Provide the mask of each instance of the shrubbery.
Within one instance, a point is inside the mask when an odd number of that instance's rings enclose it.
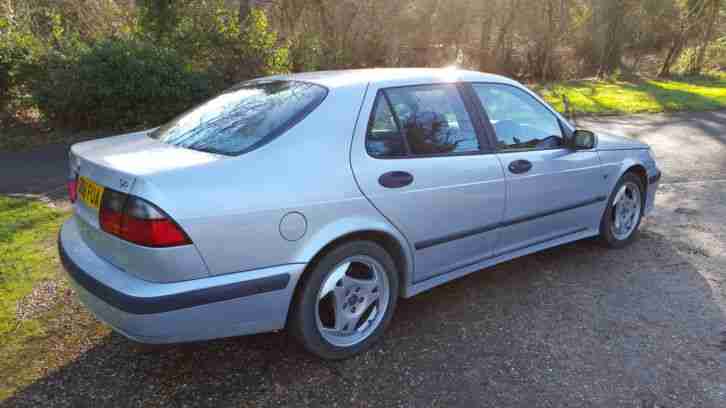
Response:
[[[13,99],[17,99],[22,95],[24,86],[31,73],[36,65],[38,55],[42,52],[42,46],[39,40],[29,32],[20,30],[16,27],[12,26],[6,18],[0,17],[0,111],[5,111],[7,102]]]
[[[89,129],[101,128],[118,130],[157,125],[238,81],[289,71],[290,66],[287,47],[278,43],[277,34],[269,28],[265,12],[255,9],[251,10],[244,24],[240,24],[238,13],[226,6],[223,0],[206,1],[182,3],[185,9],[177,15],[165,16],[164,25],[154,24],[154,10],[140,7],[140,18],[129,18],[126,23],[101,36],[88,36],[77,30],[80,23],[63,19],[57,9],[37,7],[22,21],[0,17],[0,107],[4,108],[6,101],[28,101],[47,119],[59,126]],[[19,108],[19,104],[14,102],[11,110]]]
[[[128,39],[114,39],[100,42],[91,46],[77,45],[61,51],[52,51],[45,55],[40,62],[46,68],[45,73],[34,80],[31,87],[34,99],[41,110],[51,119],[67,125],[88,128],[126,128],[160,123],[209,96],[212,91],[208,74],[193,71],[175,50]]]

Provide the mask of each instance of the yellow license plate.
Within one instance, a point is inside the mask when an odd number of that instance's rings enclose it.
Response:
[[[103,194],[104,188],[84,176],[79,177],[78,190],[78,195],[81,201],[87,206],[92,209],[99,210],[101,203],[101,199]]]

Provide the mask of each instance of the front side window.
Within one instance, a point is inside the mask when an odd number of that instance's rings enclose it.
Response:
[[[420,156],[479,152],[479,144],[477,135],[463,101],[455,84],[416,86],[386,89],[378,94],[366,141],[368,152],[375,157],[394,157],[407,155]]]
[[[504,150],[531,149],[535,150],[557,148],[563,146],[563,134],[558,120],[554,114],[533,97],[524,91],[512,86],[493,84],[474,84],[473,88],[480,100],[495,130],[498,141],[498,149]]]
[[[276,81],[247,82],[232,88],[179,116],[151,133],[150,137],[172,145],[196,150],[228,155],[238,155],[260,146],[291,127],[321,103],[327,94],[327,89],[318,85],[294,81]]]

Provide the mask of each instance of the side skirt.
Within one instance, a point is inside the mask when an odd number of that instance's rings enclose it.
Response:
[[[516,250],[486,258],[474,264],[468,265],[452,271],[438,275],[416,283],[406,288],[403,295],[404,298],[411,297],[453,280],[494,265],[527,255],[547,249],[598,235],[600,231],[589,229],[579,229],[565,235],[540,243],[532,245]]]

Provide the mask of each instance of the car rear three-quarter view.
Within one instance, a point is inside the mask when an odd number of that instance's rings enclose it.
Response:
[[[184,342],[286,329],[310,351],[324,358],[346,358],[367,348],[382,336],[400,297],[408,297],[488,266],[574,240],[596,236],[613,248],[633,241],[642,217],[652,208],[660,174],[648,146],[630,139],[578,130],[522,85],[499,76],[449,69],[376,69],[285,75],[243,82],[156,129],[75,144],[70,151],[69,193],[74,206],[74,216],[63,225],[59,238],[60,256],[81,301],[100,319],[131,339],[148,343]]]

